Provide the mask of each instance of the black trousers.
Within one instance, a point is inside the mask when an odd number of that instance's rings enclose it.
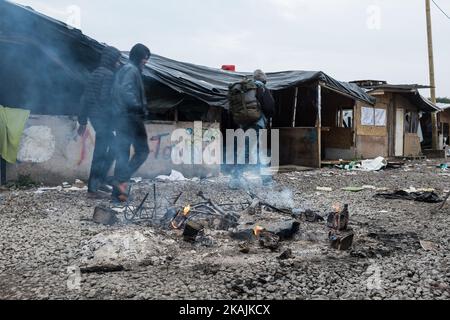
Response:
[[[120,183],[130,182],[129,181],[133,175],[146,161],[150,152],[149,149],[147,132],[143,121],[141,117],[137,115],[125,115],[116,126],[117,155],[116,156],[115,180]],[[134,150],[134,153],[130,158],[131,148],[132,146]],[[116,189],[114,193],[118,193]]]
[[[114,144],[115,146],[115,137],[113,131],[114,129],[111,123],[110,119],[99,117],[90,117],[90,121],[95,131],[96,135],[94,152],[88,185],[88,192],[97,192],[100,185],[105,184],[108,173],[113,164],[115,157]]]

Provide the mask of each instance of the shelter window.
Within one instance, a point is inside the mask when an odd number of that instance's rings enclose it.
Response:
[[[416,112],[414,112],[410,111],[405,114],[405,132],[408,133],[418,133],[419,121],[419,114]]]
[[[385,109],[382,109],[370,107],[362,107],[361,116],[361,125],[366,126],[370,126],[385,127],[387,122],[387,113]]]
[[[337,116],[337,127],[350,129],[348,128],[353,128],[354,118],[354,113],[353,109],[342,109],[338,111]]]

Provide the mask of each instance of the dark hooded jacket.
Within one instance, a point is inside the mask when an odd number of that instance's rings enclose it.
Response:
[[[142,71],[139,66],[143,59],[149,59],[151,55],[150,50],[145,45],[137,44],[132,49],[130,52],[130,62],[121,68],[117,74],[114,83],[112,93],[114,105],[114,113],[116,116],[129,115],[144,115],[147,111],[147,100],[142,77]]]
[[[113,108],[112,107],[112,90],[116,68],[116,64],[121,55],[120,51],[112,47],[106,47],[102,54],[100,66],[90,75],[82,101],[82,110],[79,116],[79,121],[80,125],[87,125],[87,119],[93,117],[109,119],[112,115]]]
[[[137,115],[144,114],[147,107],[147,101],[141,71],[136,65],[131,62],[122,67],[117,74],[114,83],[112,93],[114,109],[114,115],[119,116],[128,114],[133,115]]]

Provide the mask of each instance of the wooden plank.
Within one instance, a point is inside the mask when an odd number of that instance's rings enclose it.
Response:
[[[405,133],[404,152],[404,156],[409,157],[416,157],[421,156],[422,152],[421,148],[420,139],[417,134],[409,133]]]
[[[363,106],[368,106],[370,105],[366,105],[359,103],[358,103],[355,109],[355,120],[354,118],[356,135],[359,136],[372,136],[385,137],[388,135],[388,131],[387,126],[365,126],[361,124],[361,122],[362,114],[361,116]],[[376,108],[382,109],[386,109],[387,111],[387,107],[382,101],[381,103],[377,102]]]
[[[280,146],[280,166],[303,166],[307,167],[320,168],[320,159],[318,158],[319,152],[319,148],[317,132],[317,128],[279,128],[280,138],[280,142],[282,142],[282,146]]]
[[[354,146],[354,136],[352,128],[322,128],[322,143],[325,148],[348,149]]]

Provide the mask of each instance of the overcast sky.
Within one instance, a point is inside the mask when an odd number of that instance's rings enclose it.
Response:
[[[174,59],[218,68],[224,64],[235,64],[239,71],[250,71],[259,68],[269,71],[296,70],[321,70],[340,80],[371,79],[386,80],[392,84],[409,83],[429,84],[425,10],[425,0],[210,0],[111,0],[107,1],[87,0],[15,0],[60,20],[79,26],[86,35],[124,50],[129,50],[134,43],[141,42],[148,45],[153,52]],[[437,91],[438,96],[450,96],[450,21],[432,4]],[[435,0],[446,11],[450,15],[450,0]],[[423,91],[424,95],[429,96],[429,91]]]

